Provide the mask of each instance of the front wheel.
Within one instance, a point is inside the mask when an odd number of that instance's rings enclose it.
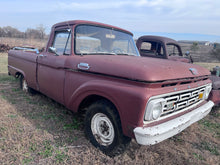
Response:
[[[85,133],[87,137],[94,146],[98,148],[106,154],[110,156],[114,156],[123,152],[129,143],[131,139],[130,138],[123,135],[119,115],[118,115],[116,110],[112,104],[105,100],[100,100],[90,106],[89,107],[86,113],[85,120]]]
[[[113,141],[115,136],[114,126],[113,125],[109,118],[104,114],[102,113],[97,113],[92,117],[91,122],[91,129],[93,136],[94,134],[95,139],[100,145],[107,146],[111,144],[112,144]]]

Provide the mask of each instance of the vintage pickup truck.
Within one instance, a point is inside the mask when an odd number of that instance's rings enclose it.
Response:
[[[193,60],[188,50],[184,55],[178,42],[170,38],[160,36],[156,36],[146,35],[138,38],[136,44],[140,54],[143,57],[149,57],[167,59],[167,60],[184,62],[189,63],[193,63]],[[212,82],[212,90],[210,94],[209,99],[213,101],[215,103],[215,107],[220,105],[220,76],[219,78],[220,67],[218,66],[211,71],[211,75],[210,78]]]
[[[8,67],[9,75],[20,77],[22,89],[26,91],[36,90],[64,105],[69,109],[75,112],[80,112],[85,111],[85,134],[92,144],[108,155],[113,156],[123,151],[132,138],[135,138],[138,144],[145,145],[153,145],[177,134],[195,122],[205,117],[211,110],[214,105],[212,101],[207,101],[211,88],[212,84],[209,78],[210,72],[204,68],[199,66],[187,63],[176,62],[160,59],[141,57],[135,45],[131,32],[113,26],[95,22],[74,20],[55,24],[52,28],[50,36],[45,50],[41,52],[33,48],[17,47],[9,51],[8,56]]]

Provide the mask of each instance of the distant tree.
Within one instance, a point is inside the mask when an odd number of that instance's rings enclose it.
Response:
[[[39,39],[43,39],[47,38],[47,36],[45,32],[45,28],[46,29],[42,24],[36,27],[36,29],[30,28],[26,29],[26,31],[24,32],[22,32],[17,29],[10,26],[2,27],[0,27],[0,37],[5,37],[22,38],[26,38]]]
[[[15,28],[10,27],[12,26],[6,26],[8,27],[3,27],[3,31],[5,36],[7,37],[11,37],[15,34],[12,34],[15,32]]]
[[[0,26],[0,37],[3,37],[4,32],[3,31],[3,30]]]
[[[37,39],[41,39],[41,35],[40,31],[35,29],[29,28],[25,31],[25,38]]]
[[[40,35],[40,39],[44,39],[46,35],[45,30],[47,29],[42,25],[44,24],[40,24],[39,27],[38,25],[36,29],[39,31]]]
[[[198,42],[193,42],[192,47],[191,45],[191,49],[195,54],[195,50],[196,52],[199,48]]]
[[[0,36],[3,37],[11,37],[20,38],[24,37],[24,33],[15,28],[14,28],[10,26],[5,26],[7,27],[0,28]]]

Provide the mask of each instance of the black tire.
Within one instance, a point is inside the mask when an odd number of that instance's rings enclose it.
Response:
[[[23,75],[21,75],[20,78],[20,88],[25,92],[33,95],[34,93],[35,95],[35,90],[34,90],[28,86],[26,81]]]
[[[124,136],[122,132],[121,124],[119,116],[114,106],[109,102],[105,100],[100,100],[90,105],[86,113],[85,118],[85,134],[86,136],[93,145],[98,148],[104,153],[107,155],[112,157],[122,153],[126,148],[130,142],[131,138]],[[108,140],[108,138],[104,139],[103,136],[106,137],[110,136]],[[96,136],[95,135],[94,131],[98,132]],[[94,128],[94,125],[98,126],[96,127],[98,128]],[[97,121],[99,122],[95,122],[98,117]]]

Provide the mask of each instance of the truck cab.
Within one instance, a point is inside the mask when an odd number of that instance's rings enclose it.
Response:
[[[189,52],[186,52],[184,57],[181,48],[177,41],[174,40],[170,38],[160,36],[156,36],[146,35],[147,36],[142,36],[137,40],[136,45],[139,51],[141,56],[146,57],[161,58],[176,61],[191,63],[193,62],[191,56],[190,58]]]

